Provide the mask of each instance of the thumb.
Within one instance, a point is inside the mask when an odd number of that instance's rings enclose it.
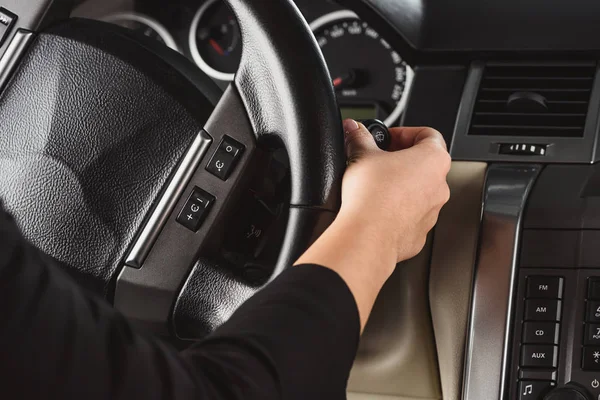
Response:
[[[371,134],[363,124],[351,119],[346,119],[343,123],[345,138],[345,147],[348,163],[355,162],[369,152],[377,151],[379,150]]]

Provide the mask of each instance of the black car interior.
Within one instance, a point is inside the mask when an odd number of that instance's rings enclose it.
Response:
[[[448,179],[452,196],[421,254],[401,264],[382,291],[363,336],[348,387],[350,400],[600,400],[600,99],[600,2],[544,0],[335,0],[1,0],[0,15],[0,197],[28,239],[55,260],[85,288],[104,298],[131,321],[181,349],[212,332],[240,305],[296,259],[331,224],[341,204],[341,180],[346,165],[341,122],[344,117],[381,122],[388,126],[431,126],[444,134],[454,163]]]

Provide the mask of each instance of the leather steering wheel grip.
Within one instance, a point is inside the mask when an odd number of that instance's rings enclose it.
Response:
[[[233,82],[258,140],[278,139],[287,149],[291,171],[291,196],[288,222],[284,240],[272,278],[291,265],[320,235],[333,221],[341,204],[341,184],[345,166],[342,124],[334,90],[325,60],[308,25],[292,0],[227,0],[239,21],[243,43],[241,64]],[[227,278],[221,269],[204,260],[196,263],[175,304],[172,319],[172,328],[177,337],[187,339],[201,338],[219,325],[259,288],[242,285]],[[207,132],[213,129],[207,125]]]
[[[286,147],[290,161],[292,194],[287,230],[274,275],[290,264],[329,226],[341,204],[341,180],[345,166],[341,120],[327,66],[309,27],[291,0],[228,0],[240,22],[244,47],[241,66],[232,87],[220,101],[219,106],[227,102],[227,93],[239,93],[238,109],[222,109],[230,125],[210,126],[219,112],[214,111],[215,85],[181,55],[161,50],[156,42],[140,38],[123,28],[95,21],[71,19],[38,32],[0,97],[0,115],[5,123],[0,126],[0,164],[7,173],[0,176],[0,196],[26,236],[36,246],[63,265],[78,282],[110,300],[129,296],[133,301],[118,308],[132,319],[165,327],[177,317],[172,315],[174,303],[190,304],[188,320],[206,323],[211,312],[223,310],[224,295],[232,310],[258,289],[245,282],[229,282],[224,269],[212,270],[213,274],[206,274],[197,262],[198,249],[211,253],[195,241],[181,257],[179,277],[163,292],[158,278],[174,276],[173,263],[158,263],[153,271],[148,259],[162,260],[159,241],[167,242],[168,227],[179,227],[173,216],[167,219],[146,261],[138,268],[123,265],[125,255],[153,211],[191,142],[203,128],[213,137],[212,152],[223,135],[236,132],[231,116],[234,111],[246,112],[245,126],[237,125],[258,142],[275,139]],[[220,206],[237,207],[231,175],[229,185],[211,180],[222,191]],[[203,240],[212,227],[206,220],[201,235],[172,229],[188,241]],[[186,185],[207,185],[204,163],[196,170],[198,180]],[[211,277],[220,281],[203,291],[192,285]],[[137,291],[119,290],[119,283],[126,274]],[[216,214],[214,206],[212,218],[229,215],[225,209]],[[209,329],[223,322],[218,319],[207,325]],[[186,303],[185,296],[194,297]]]
[[[294,3],[290,0],[227,0],[239,22],[243,41],[243,51],[240,65],[234,82],[241,96],[254,131],[258,137],[274,136],[280,139],[287,149],[290,161],[292,181],[291,200],[292,205],[337,211],[341,203],[341,182],[345,167],[345,160],[341,119],[331,78],[322,53],[307,23]]]

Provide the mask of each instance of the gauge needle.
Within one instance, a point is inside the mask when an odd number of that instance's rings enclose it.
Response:
[[[341,75],[332,80],[333,85],[335,88],[339,88],[343,86],[348,86],[355,81],[355,76],[354,71],[350,70],[345,74]]]
[[[210,44],[217,53],[222,56],[226,54],[225,53],[223,49],[214,39],[210,39],[209,42]]]

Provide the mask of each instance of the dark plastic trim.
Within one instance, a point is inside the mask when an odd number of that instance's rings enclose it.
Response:
[[[469,128],[474,108],[485,66],[485,61],[472,62],[465,85],[462,99],[457,116],[450,153],[454,160],[469,161],[538,163],[592,163],[598,160],[598,136],[600,109],[600,69],[597,64],[588,110],[588,114],[582,138],[536,137],[508,136],[478,136],[468,135]],[[545,156],[531,156],[499,154],[498,150],[500,144],[518,144],[544,145],[548,148]],[[532,65],[527,62],[520,62],[515,64]],[[544,65],[551,65],[556,63],[544,63]]]

